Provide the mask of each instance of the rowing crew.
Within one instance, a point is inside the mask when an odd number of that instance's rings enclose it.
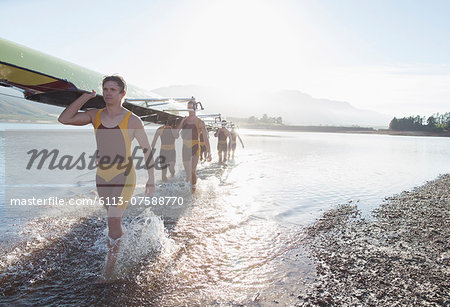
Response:
[[[150,165],[154,165],[152,150],[158,137],[161,137],[161,152],[166,158],[169,164],[169,170],[174,176],[175,166],[174,140],[179,137],[180,131],[183,139],[183,145],[182,154],[184,167],[186,171],[186,180],[192,184],[192,190],[195,191],[195,185],[197,181],[196,170],[202,147],[207,161],[211,161],[211,153],[209,139],[205,123],[195,115],[194,101],[188,102],[189,116],[182,119],[175,129],[169,129],[171,122],[166,126],[159,128],[151,147],[150,145],[141,119],[130,111],[124,108],[122,104],[126,93],[126,84],[122,77],[116,75],[105,77],[102,82],[103,96],[106,106],[102,109],[91,109],[87,111],[79,111],[88,101],[96,96],[96,92],[84,93],[67,107],[61,114],[58,119],[62,124],[79,126],[93,124],[97,146],[97,162],[96,185],[99,196],[105,199],[121,199],[122,203],[112,206],[106,206],[108,221],[108,252],[104,275],[107,280],[111,277],[116,261],[123,233],[122,228],[122,217],[127,205],[133,194],[136,183],[136,177],[131,150],[132,141],[136,139],[143,151],[146,160]],[[145,192],[147,197],[155,192],[154,167],[147,167],[148,175]],[[217,136],[221,133],[230,138],[232,147],[232,134],[224,126],[216,132]],[[110,163],[112,157],[124,157],[120,163]],[[220,154],[228,152],[220,142]],[[167,168],[163,175],[163,179],[167,179]],[[222,135],[220,141],[224,141]]]

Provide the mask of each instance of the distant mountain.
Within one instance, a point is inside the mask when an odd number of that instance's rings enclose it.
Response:
[[[299,125],[324,125],[347,126],[356,125],[366,127],[387,127],[393,116],[378,113],[374,111],[359,109],[354,107],[346,102],[315,98],[305,93],[294,90],[284,90],[273,92],[249,92],[244,95],[237,95],[230,91],[211,87],[191,85],[185,85],[183,86],[172,86],[155,89],[152,91],[166,97],[188,97],[193,96],[203,103],[206,112],[217,113],[221,113],[224,117],[228,116],[235,117],[247,117],[254,116],[261,117],[264,113],[271,117],[276,117],[281,116],[284,123]]]
[[[184,86],[170,86],[156,89],[152,91],[164,97],[187,97],[194,96],[197,100],[202,102],[205,108],[205,112],[212,113],[220,113],[225,117],[234,117],[247,118],[251,116],[261,117],[264,113],[271,117],[282,116],[284,124],[303,125],[357,126],[366,127],[387,127],[393,116],[381,114],[373,111],[358,109],[345,102],[314,98],[307,94],[294,90],[285,90],[274,92],[248,92],[243,95],[237,95],[233,91],[204,86],[186,85]],[[29,120],[33,121],[42,120],[56,122],[57,116],[62,112],[62,108],[44,104],[27,101],[20,97],[21,93],[11,89],[0,87],[0,120]]]
[[[18,120],[19,121],[44,121],[57,122],[58,115],[62,112],[62,108],[44,104],[25,100],[24,98],[21,98],[21,93],[12,89],[0,88],[0,121]]]

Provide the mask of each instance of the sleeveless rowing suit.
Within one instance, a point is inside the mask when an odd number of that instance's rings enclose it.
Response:
[[[101,114],[104,109],[100,109],[96,114],[94,121],[94,129],[97,143],[98,157],[98,161],[96,179],[96,184],[99,197],[102,197],[105,205],[110,205],[117,204],[117,207],[124,211],[133,194],[135,188],[136,176],[131,153],[131,146],[132,140],[129,134],[128,126],[132,112],[129,111],[117,126],[110,128],[104,126],[101,121]]]
[[[176,138],[173,136],[172,131],[172,127],[168,126],[164,126],[160,128],[161,147],[160,152],[160,156],[165,158],[165,163],[172,163],[176,162],[175,142]]]
[[[187,123],[186,120],[181,128],[182,130],[183,145],[182,152],[183,161],[191,161],[194,156],[200,157],[199,143],[200,129],[199,125],[201,120],[197,118],[193,124]]]
[[[217,150],[220,151],[227,151],[227,137],[224,131],[222,129],[217,136],[218,136],[218,141]]]
[[[235,150],[236,148],[237,132],[236,132],[232,130],[230,131],[231,137],[231,150]]]

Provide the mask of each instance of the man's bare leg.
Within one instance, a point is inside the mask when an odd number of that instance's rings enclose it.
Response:
[[[162,180],[163,182],[167,181],[167,168],[170,166],[166,165],[165,165],[163,169],[162,167]]]
[[[183,161],[184,169],[185,167],[186,177],[186,181],[190,183],[191,182],[192,166],[192,162],[190,161]]]
[[[120,246],[120,239],[123,235],[121,222],[122,220],[123,210],[116,207],[108,207],[108,238],[107,242],[108,250],[107,260],[105,268],[105,279],[108,280],[111,278],[117,258]]]
[[[174,163],[170,163],[169,166],[170,174],[171,172],[171,177],[174,177],[175,173],[175,165]]]
[[[192,192],[195,192],[196,190],[196,185],[197,181],[196,170],[199,158],[196,154],[195,156],[192,157],[192,170],[191,174]]]

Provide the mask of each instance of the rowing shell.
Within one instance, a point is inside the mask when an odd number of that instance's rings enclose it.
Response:
[[[96,72],[17,44],[0,38],[0,85],[20,89],[27,100],[63,107],[67,106],[84,93],[93,91],[102,92],[101,84],[104,76]],[[164,98],[154,93],[129,85],[127,89],[127,98],[123,104],[124,107],[130,110],[145,121],[164,125],[167,121],[178,122],[186,113],[177,101],[196,99],[192,98]],[[85,104],[81,109],[102,108],[106,106],[102,95],[97,95]],[[148,101],[159,101],[159,104],[153,104],[149,105]],[[138,97],[149,97],[143,100]],[[166,111],[161,108],[170,109]]]

